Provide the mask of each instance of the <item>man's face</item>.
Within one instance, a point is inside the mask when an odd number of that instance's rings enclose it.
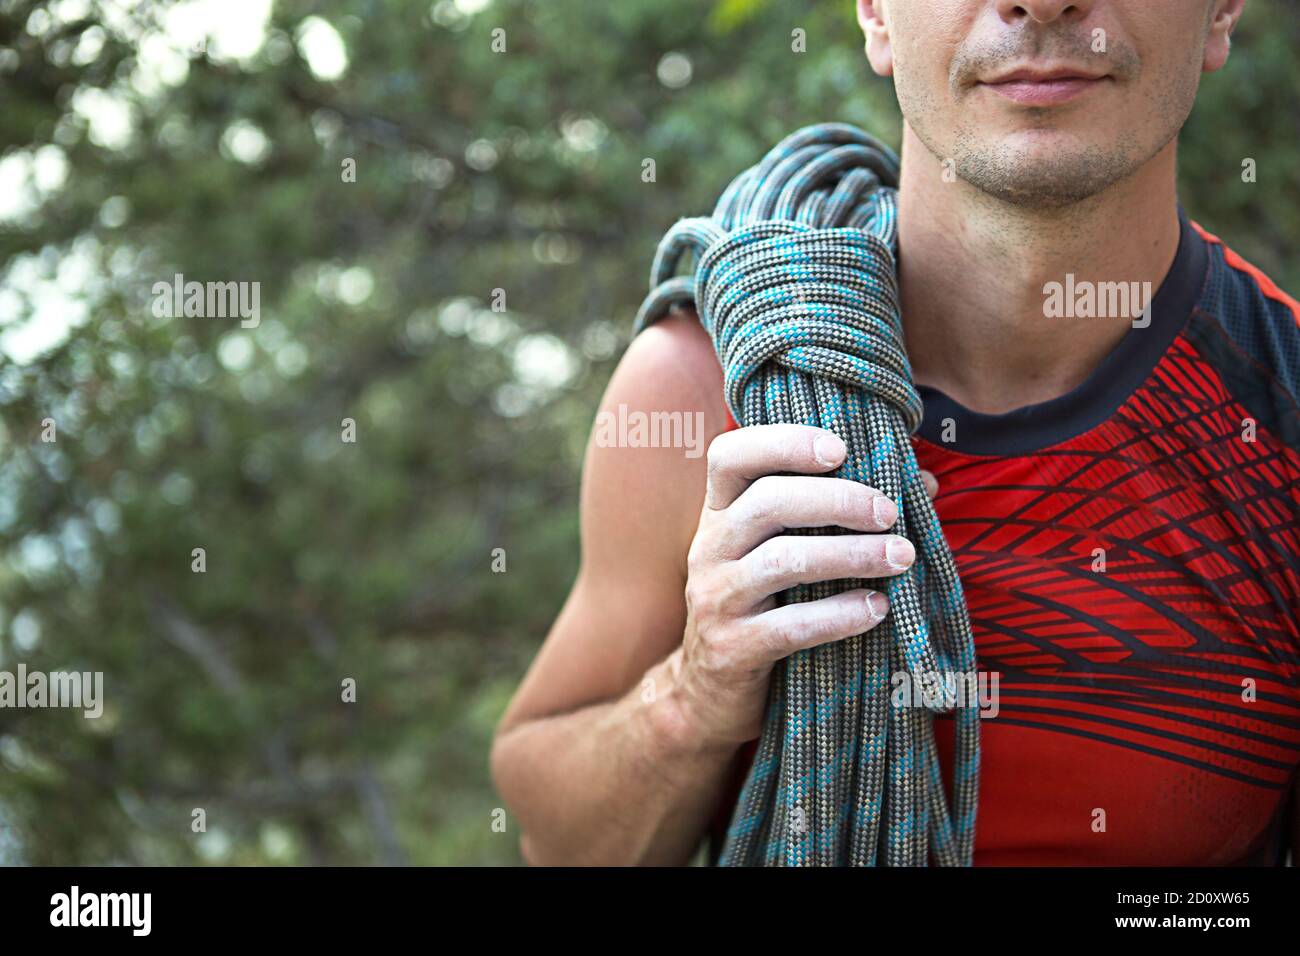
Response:
[[[874,68],[893,75],[903,116],[918,138],[940,160],[954,160],[957,175],[988,194],[1017,205],[1060,207],[1090,197],[1139,169],[1173,140],[1191,112],[1202,70],[1218,66],[1206,44],[1224,2],[1217,0],[864,0],[858,4]],[[876,18],[874,49],[870,19]]]

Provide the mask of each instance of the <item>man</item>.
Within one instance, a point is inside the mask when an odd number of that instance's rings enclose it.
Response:
[[[1201,75],[1223,67],[1244,0],[858,0],[871,67],[894,80],[905,123],[899,202],[900,281],[907,348],[926,413],[914,445],[920,463],[938,478],[936,508],[960,568],[982,670],[1000,675],[998,715],[984,721],[976,864],[1227,864],[1280,862],[1285,851],[1285,811],[1300,760],[1300,305],[1181,214],[1176,195],[1176,137],[1192,107]],[[582,495],[582,569],[567,603],[502,722],[492,755],[495,781],[523,827],[522,854],[533,864],[682,864],[729,809],[761,725],[771,665],[794,651],[869,630],[889,611],[883,596],[859,592],[778,608],[773,595],[798,582],[897,575],[915,560],[911,543],[890,533],[896,505],[866,487],[829,476],[846,452],[834,435],[796,424],[733,430],[713,349],[694,314],[675,314],[634,340],[604,396],[605,409],[702,410],[712,442],[706,460],[671,449],[589,446]],[[792,536],[788,528],[845,527],[844,536]],[[1149,289],[1154,293],[1117,306],[1118,291]]]

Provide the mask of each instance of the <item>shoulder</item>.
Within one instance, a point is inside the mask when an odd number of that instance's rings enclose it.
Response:
[[[683,566],[704,500],[708,445],[730,426],[723,394],[723,375],[712,344],[692,309],[677,311],[636,336],[621,359],[598,408],[587,449],[582,504],[584,564],[636,560]]]
[[[1196,229],[1207,244],[1210,266],[1199,310],[1210,322],[1192,330],[1197,346],[1222,372],[1234,373],[1240,387],[1253,392],[1287,422],[1288,445],[1300,438],[1295,422],[1300,414],[1300,303],[1260,269],[1233,250],[1225,241],[1198,225]]]
[[[686,307],[678,310],[646,329],[633,339],[613,377],[607,397],[627,401],[646,410],[682,410],[687,408],[704,413],[706,426],[725,430],[728,415],[723,394],[723,374],[713,346],[693,309]]]
[[[1212,316],[1235,344],[1287,386],[1292,395],[1300,394],[1300,304],[1261,269],[1241,256],[1225,241],[1198,225],[1196,229],[1207,243],[1210,261],[1210,269],[1201,308]]]

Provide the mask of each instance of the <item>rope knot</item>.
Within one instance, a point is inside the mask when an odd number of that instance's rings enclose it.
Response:
[[[873,233],[858,228],[818,228],[787,220],[771,220],[744,226],[729,233],[705,252],[697,269],[695,299],[702,323],[710,334],[725,370],[727,403],[738,415],[748,389],[761,387],[760,371],[767,362],[812,376],[834,380],[879,399],[896,409],[909,433],[915,432],[922,419],[922,404],[914,386],[904,348],[894,256],[888,245]]]

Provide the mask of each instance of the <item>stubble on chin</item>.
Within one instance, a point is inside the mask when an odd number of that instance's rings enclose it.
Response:
[[[1134,173],[1151,157],[1143,155],[1134,136],[1122,136],[1108,145],[1064,144],[1044,149],[1001,143],[996,139],[966,130],[958,130],[950,152],[956,173],[962,180],[982,193],[1003,203],[1027,209],[1050,210],[1076,205],[1101,193]]]

